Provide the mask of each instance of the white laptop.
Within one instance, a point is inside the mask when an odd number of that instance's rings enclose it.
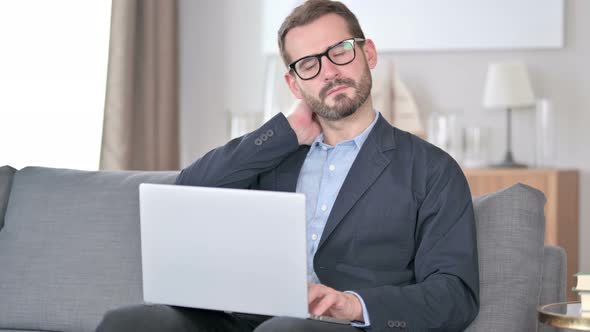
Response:
[[[301,318],[310,318],[345,324],[350,322],[327,317],[313,317],[308,313],[307,292],[307,273],[305,199],[304,194],[247,190],[150,184],[140,184],[140,205],[143,293],[146,302],[224,311],[275,316],[287,316]]]

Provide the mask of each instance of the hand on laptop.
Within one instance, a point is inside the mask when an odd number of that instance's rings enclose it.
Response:
[[[353,294],[341,292],[320,284],[314,284],[310,283],[308,286],[308,297],[309,311],[312,315],[323,316],[328,316],[340,319],[363,322],[364,320],[362,306],[358,298]]]
[[[311,145],[316,137],[322,132],[321,127],[314,114],[307,104],[303,101],[300,101],[291,114],[289,114],[288,119],[289,123],[296,134],[298,139],[299,145]]]

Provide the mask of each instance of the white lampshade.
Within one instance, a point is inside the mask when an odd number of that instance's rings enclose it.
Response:
[[[523,63],[494,63],[489,65],[483,99],[483,106],[487,108],[509,108],[529,106],[535,104],[534,96],[529,79],[526,67]]]

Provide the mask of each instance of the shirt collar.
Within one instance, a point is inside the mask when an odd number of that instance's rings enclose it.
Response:
[[[378,111],[374,110],[375,114],[375,117],[372,123],[361,133],[355,137],[349,140],[344,141],[337,144],[338,145],[345,144],[349,144],[351,143],[355,144],[356,148],[360,149],[366,140],[371,131],[375,125],[378,119],[379,115]],[[309,150],[308,155],[312,150],[316,148],[320,148],[321,146],[332,147],[324,143],[323,144],[324,136],[321,132],[316,138],[311,145],[310,152]]]

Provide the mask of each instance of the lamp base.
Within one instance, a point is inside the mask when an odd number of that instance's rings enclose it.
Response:
[[[490,167],[495,168],[528,168],[528,166],[524,164],[517,163],[513,161],[503,161],[497,164],[490,165]]]
[[[510,146],[509,145],[503,161],[497,164],[491,165],[492,168],[525,168],[529,167],[527,165],[518,163],[514,160],[512,152],[510,148]]]
[[[503,161],[498,164],[491,165],[492,168],[527,168],[527,165],[517,163],[514,159],[511,147],[512,143],[511,134],[511,110],[509,107],[507,110],[507,129],[506,131],[507,137],[506,141],[507,145],[505,156]]]

